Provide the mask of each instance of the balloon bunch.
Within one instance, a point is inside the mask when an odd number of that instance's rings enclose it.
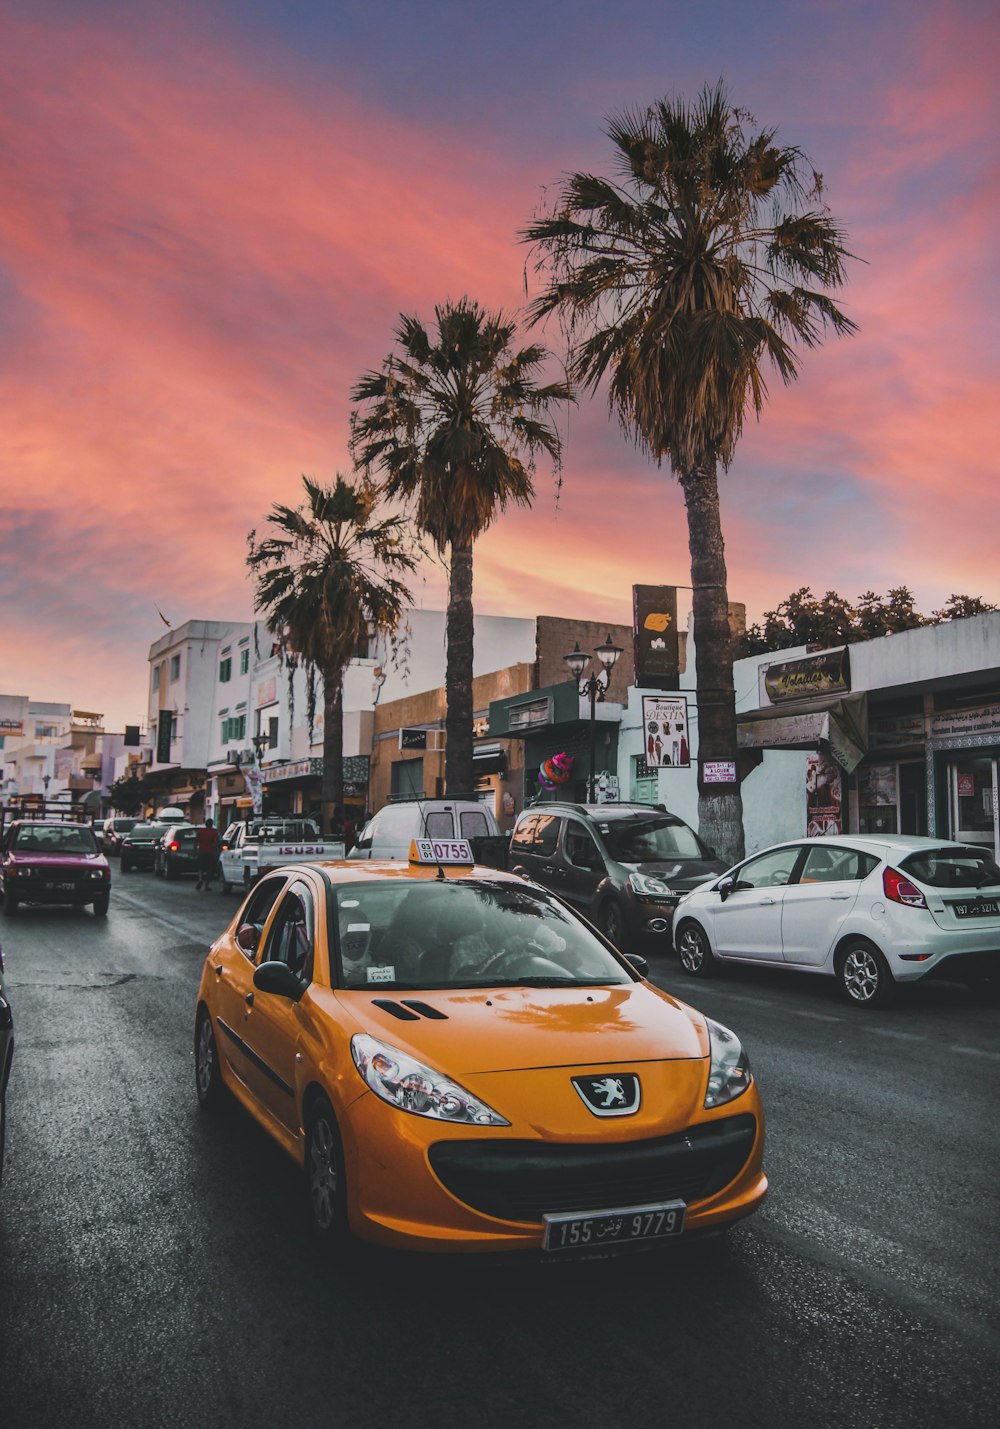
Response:
[[[539,782],[545,789],[552,790],[567,783],[570,778],[575,757],[562,752],[545,760],[540,767],[538,776]]]

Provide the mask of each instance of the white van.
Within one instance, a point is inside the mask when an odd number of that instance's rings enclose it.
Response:
[[[491,866],[504,866],[508,838],[501,833],[490,807],[475,800],[424,799],[388,804],[373,815],[348,855],[348,859],[408,860],[412,840],[419,838],[444,839],[460,838],[470,840],[477,861]]]

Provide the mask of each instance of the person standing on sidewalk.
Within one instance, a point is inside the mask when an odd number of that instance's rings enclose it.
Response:
[[[217,872],[220,847],[219,835],[210,817],[197,831],[198,861],[198,876],[195,886],[196,890],[203,888],[207,891]]]

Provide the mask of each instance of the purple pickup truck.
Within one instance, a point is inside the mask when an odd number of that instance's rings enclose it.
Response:
[[[0,884],[5,915],[14,915],[22,904],[71,905],[92,905],[96,916],[107,916],[110,895],[110,868],[89,824],[43,818],[16,819],[5,826],[0,839]]]

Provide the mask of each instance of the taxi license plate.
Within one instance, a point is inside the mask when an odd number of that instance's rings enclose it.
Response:
[[[545,1227],[543,1248],[548,1251],[595,1248],[675,1236],[682,1232],[686,1207],[685,1201],[676,1201],[600,1211],[584,1217],[564,1214],[548,1214],[543,1216]]]
[[[985,917],[1000,917],[1000,900],[971,900],[969,901],[957,901],[952,904],[956,918]]]

